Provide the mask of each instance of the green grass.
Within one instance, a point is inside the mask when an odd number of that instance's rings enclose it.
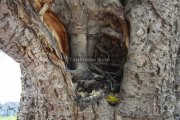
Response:
[[[0,120],[16,120],[17,116],[10,116],[4,117],[0,116]]]

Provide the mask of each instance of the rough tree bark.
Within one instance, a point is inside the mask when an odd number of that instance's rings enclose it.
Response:
[[[51,43],[47,42],[47,39],[54,39],[48,29],[44,27],[44,23],[40,21],[41,17],[38,13],[38,11],[31,8],[29,4],[34,4],[34,1],[24,0],[0,0],[0,49],[11,57],[16,61],[21,64],[22,78],[22,92],[20,106],[20,110],[18,114],[18,120],[90,120],[94,119],[103,120],[179,120],[180,116],[180,100],[179,95],[180,87],[178,67],[180,58],[177,57],[180,37],[180,0],[157,0],[128,0],[125,7],[125,13],[130,24],[130,42],[128,50],[128,59],[124,67],[124,76],[120,93],[123,98],[123,102],[113,107],[108,104],[104,99],[100,100],[99,103],[93,102],[84,109],[80,109],[80,108],[74,99],[74,88],[72,84],[70,73],[62,69],[63,66],[61,60],[56,60],[58,56],[54,56],[54,51],[52,47],[53,42]],[[70,39],[93,39],[100,30],[102,23],[96,15],[98,4],[96,4],[102,0],[78,0],[71,1],[69,0],[55,0],[50,8],[50,9],[63,23]],[[87,25],[82,27],[84,29],[79,30],[77,25],[82,25],[80,24]],[[104,0],[108,3],[114,0]],[[81,23],[91,21],[89,24]],[[79,14],[83,17],[78,18]],[[75,46],[74,50],[79,46]],[[77,21],[80,23],[75,23]]]

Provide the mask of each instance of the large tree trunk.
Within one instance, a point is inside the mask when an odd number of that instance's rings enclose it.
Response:
[[[125,99],[126,103],[122,106],[125,113],[125,115],[133,115],[134,117],[141,116],[147,116],[151,117],[155,119],[163,119],[167,120],[174,119],[174,110],[176,106],[176,97],[174,92],[175,78],[174,74],[176,61],[179,42],[179,8],[175,5],[179,5],[178,1],[142,1],[141,2],[129,1],[127,6],[128,15],[131,25],[131,39],[129,51],[129,57],[128,61],[125,66],[124,79],[122,86],[125,93]]]
[[[50,34],[54,31],[48,30],[48,26],[38,13],[40,10],[34,1],[24,0],[0,0],[0,49],[6,53],[21,64],[22,78],[22,92],[20,104],[20,110],[18,114],[18,120],[90,120],[94,119],[103,120],[168,120],[179,120],[180,112],[179,85],[180,85],[178,73],[179,67],[178,68],[179,58],[177,57],[180,34],[180,0],[174,0],[170,1],[166,0],[129,0],[125,7],[125,13],[130,24],[130,43],[128,49],[128,58],[124,68],[124,77],[121,86],[120,94],[123,98],[122,102],[115,106],[111,106],[106,102],[104,98],[100,100],[98,104],[96,102],[92,102],[83,109],[76,103],[73,86],[70,73],[65,71],[63,61],[58,59],[59,53],[55,44],[55,38]],[[86,53],[81,53],[79,47],[82,47],[81,51],[87,48],[84,46],[87,41],[83,39],[94,39],[99,32],[104,23],[100,21],[96,13],[98,10],[98,3],[102,0],[78,0],[71,0],[55,0],[49,10],[61,20],[71,41],[80,39],[75,46],[71,45],[72,49],[79,49],[78,55],[86,56]],[[104,0],[108,4],[114,0]],[[76,63],[76,67],[81,67],[81,64]],[[106,8],[102,4],[101,9]],[[83,17],[78,18],[79,14]],[[118,2],[115,3],[118,7]],[[53,41],[48,41],[49,38]],[[110,11],[115,13],[117,11]]]

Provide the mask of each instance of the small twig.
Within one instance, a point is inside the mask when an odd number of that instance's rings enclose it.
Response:
[[[105,73],[117,76],[121,76],[113,72],[110,72],[106,71]]]
[[[108,56],[109,59],[109,54],[98,45],[96,45],[96,48]]]
[[[100,69],[96,66],[91,64],[90,66],[92,67],[103,76],[104,76],[109,79],[110,79],[110,82],[111,80],[114,84],[116,80],[111,76],[112,73],[111,72],[107,72]],[[114,74],[115,74],[115,73],[114,72]]]
[[[78,83],[78,87],[77,87],[78,89],[79,85],[83,85],[83,87],[87,88],[93,85],[98,84],[99,84],[99,82],[95,80],[78,80],[77,83]]]
[[[94,70],[103,76],[105,76],[105,75],[104,71],[100,69],[96,66],[92,64],[89,64],[90,69]]]
[[[123,37],[122,34],[119,33],[112,29],[108,27],[105,27],[101,29],[101,32],[104,34],[117,39],[120,40],[122,40]]]

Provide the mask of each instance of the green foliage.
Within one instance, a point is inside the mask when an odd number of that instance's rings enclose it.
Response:
[[[4,117],[0,116],[0,120],[16,120],[17,116],[8,116]]]

